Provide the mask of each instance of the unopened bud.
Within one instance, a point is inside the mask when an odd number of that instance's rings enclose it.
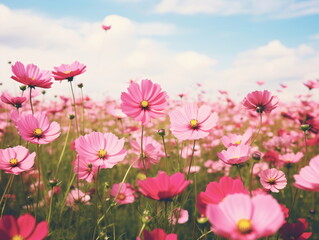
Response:
[[[77,85],[79,88],[83,88],[83,83],[81,83]]]
[[[163,137],[164,137],[166,133],[165,130],[166,129],[159,129],[158,132],[159,135]]]
[[[301,130],[305,132],[306,131],[310,129],[310,125],[308,124],[302,124],[300,127]]]
[[[25,91],[27,87],[25,85],[21,85],[23,86],[20,86],[20,90],[23,91]]]
[[[252,157],[255,161],[259,161],[261,159],[262,155],[262,153],[258,151],[256,151],[252,153]]]
[[[75,118],[75,115],[71,114],[70,116],[69,114],[69,119],[71,120]]]

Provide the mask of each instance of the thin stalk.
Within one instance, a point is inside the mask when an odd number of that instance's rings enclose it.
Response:
[[[147,174],[145,162],[144,156],[143,143],[144,127],[143,123],[142,125],[141,136],[141,145],[140,143],[141,147],[141,153],[140,157],[141,157],[144,169],[144,172],[146,176]]]
[[[191,158],[188,170],[186,179],[189,180],[189,177],[192,164],[194,157],[195,148],[196,140],[194,140],[192,150]]]
[[[252,185],[253,173],[253,169],[256,162],[254,161],[253,161],[250,174],[249,187],[250,196],[252,196]]]
[[[49,211],[47,219],[48,226],[50,226],[51,216],[52,212],[53,198],[54,196],[53,187],[51,187],[51,191],[50,202]]]
[[[251,146],[257,138],[260,132],[262,125],[262,113],[260,113],[259,116],[260,117],[259,120],[259,127],[256,134],[252,140],[251,143]]]
[[[84,101],[84,97],[82,88],[80,88],[81,92],[82,108],[81,123],[81,133],[84,134],[84,118],[85,110]]]
[[[32,91],[32,87],[29,87],[30,91],[29,94],[29,98],[31,110],[33,115],[34,115],[34,113],[32,101],[32,93],[31,95]]]
[[[240,178],[243,183],[242,173],[241,175],[240,165],[238,164],[236,164],[237,170]]]
[[[63,148],[58,161],[56,172],[57,175],[58,173],[59,167],[63,157],[66,147],[66,145],[67,145],[70,132],[71,126],[71,122],[72,122],[70,119],[69,124],[66,137],[65,140]],[[79,166],[78,167],[79,169]]]
[[[73,109],[75,118],[76,126],[77,136],[81,135],[79,133],[79,131],[78,122],[76,108],[76,104],[75,97],[73,89],[72,81],[68,81],[70,82],[71,90],[73,101]]]
[[[37,215],[39,206],[40,196],[41,177],[41,173],[40,158],[39,154],[40,146],[41,145],[37,144],[36,149],[36,159],[38,170],[38,178],[37,195],[37,199],[36,208],[35,217],[37,220]]]
[[[203,234],[198,238],[196,239],[198,240],[204,237],[210,233],[211,233],[214,231],[212,230],[209,231]]]
[[[6,195],[9,191],[11,187],[14,177],[14,174],[11,174],[6,186],[0,201],[0,205],[1,205]]]
[[[20,176],[22,187],[24,199],[25,203],[26,201],[27,213],[30,213],[29,209],[29,205],[26,197],[26,193],[23,179],[23,174],[22,176],[23,172]]]
[[[69,192],[71,186],[73,182],[76,175],[74,173],[69,183],[65,192],[64,199],[63,197],[62,205],[60,211],[60,216],[61,216],[63,209],[65,205],[67,196]]]
[[[141,235],[146,225],[146,223],[143,223],[143,224],[139,232],[138,238],[139,237],[141,237]]]

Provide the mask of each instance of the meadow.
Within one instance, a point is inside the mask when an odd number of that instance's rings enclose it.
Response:
[[[319,173],[319,121],[318,102],[312,100],[312,95],[319,87],[319,81],[300,82],[300,87],[309,88],[309,94],[290,103],[280,101],[275,94],[263,89],[262,83],[242,100],[236,102],[226,91],[221,91],[217,101],[204,101],[201,92],[195,101],[187,95],[169,96],[161,86],[150,80],[131,81],[116,100],[106,97],[104,101],[96,101],[85,93],[85,83],[77,83],[76,76],[90,70],[83,64],[76,62],[55,67],[53,71],[45,71],[32,64],[26,65],[19,62],[12,65],[12,80],[21,83],[21,94],[14,96],[4,91],[1,96],[0,129],[1,144],[0,161],[0,240],[31,240],[50,239],[54,240],[125,239],[160,240],[233,239],[319,239],[318,209]],[[62,81],[61,87],[70,88],[70,96],[57,96],[53,99],[47,99],[45,94],[56,81]],[[204,90],[205,86],[198,86]]]

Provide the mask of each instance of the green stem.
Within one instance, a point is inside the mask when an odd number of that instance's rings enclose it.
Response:
[[[146,176],[147,174],[146,168],[144,155],[143,144],[143,140],[144,130],[144,126],[142,123],[141,138],[141,145],[140,143],[141,147],[141,153],[140,157],[142,160],[143,165],[144,169],[144,172]]]
[[[62,160],[66,147],[66,146],[68,142],[69,135],[70,133],[72,119],[71,121],[70,119],[69,124],[66,137],[65,140],[63,148],[59,158],[57,167],[56,172],[57,175],[58,173],[60,164]],[[78,167],[79,169],[79,166]]]
[[[188,170],[186,179],[189,180],[189,177],[192,164],[194,157],[195,148],[196,140],[194,140],[192,150],[191,158]]]
[[[259,116],[260,116],[259,121],[259,127],[256,134],[251,142],[251,146],[257,138],[260,132],[262,125],[262,113],[260,113]]]
[[[32,93],[32,87],[29,87],[30,91],[29,96],[30,105],[33,116],[34,114],[34,113],[32,101],[32,96],[31,91]]]
[[[50,202],[49,213],[47,219],[48,226],[50,226],[51,217],[52,211],[53,200],[54,194],[54,189],[55,188],[51,187],[51,191]]]
[[[68,81],[70,82],[71,90],[73,101],[73,109],[75,118],[76,126],[77,136],[81,135],[79,133],[79,131],[78,122],[76,108],[76,104],[75,97],[73,89],[72,81]]]
[[[139,232],[138,237],[141,237],[141,235],[146,225],[144,222]]]
[[[204,237],[210,233],[211,233],[214,231],[212,230],[209,231],[203,234],[198,238],[196,239],[198,240]]]
[[[41,173],[40,158],[39,154],[40,146],[41,145],[37,144],[36,149],[36,159],[38,170],[38,178],[37,195],[37,200],[36,207],[35,218],[37,219],[38,210],[39,206],[40,196],[41,177]]]

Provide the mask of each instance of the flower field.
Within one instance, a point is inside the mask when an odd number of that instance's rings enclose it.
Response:
[[[244,98],[236,102],[226,91],[221,91],[218,101],[203,101],[200,95],[196,101],[187,95],[171,96],[158,84],[151,80],[131,81],[116,100],[107,97],[102,101],[96,101],[85,93],[85,83],[78,83],[76,77],[90,70],[83,64],[76,61],[71,64],[62,64],[51,71],[39,69],[35,64],[12,63],[12,80],[21,83],[19,95],[14,96],[4,90],[1,94],[0,129],[1,144],[0,157],[0,240],[73,240],[107,239],[168,240],[230,239],[246,240],[261,239],[319,239],[318,195],[319,187],[319,120],[318,103],[314,101],[312,95],[319,87],[319,81],[300,82],[300,87],[309,88],[309,94],[290,103],[280,101],[275,94],[256,85],[257,90],[246,94]],[[57,96],[53,99],[47,99],[45,94],[57,81],[61,81],[61,87],[70,88],[70,96]]]

